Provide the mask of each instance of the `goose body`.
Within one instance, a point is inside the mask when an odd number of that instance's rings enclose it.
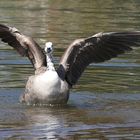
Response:
[[[61,58],[59,65],[56,70],[53,63],[53,46],[52,42],[46,42],[44,51],[31,37],[23,35],[20,31],[13,27],[5,26],[7,25],[0,24],[0,37],[3,42],[8,43],[12,47],[22,56],[28,57],[32,64],[34,68],[35,74],[29,77],[25,89],[25,93],[21,96],[20,101],[29,104],[66,104],[68,100],[69,96],[69,90],[75,85],[87,66],[91,63],[98,63],[106,61],[118,56],[118,55],[132,50],[132,47],[140,47],[140,31],[121,32],[117,32],[99,33],[87,38],[77,39],[73,42],[68,47]]]
[[[27,81],[26,90],[23,96],[21,96],[21,102],[25,102],[25,100],[27,104],[39,104],[37,103],[46,104],[66,104],[67,101],[69,96],[69,90],[68,83],[60,78],[58,74],[55,69],[53,62],[53,57],[52,55],[53,49],[52,45],[53,46],[51,42],[49,42],[45,44],[45,51],[46,55],[47,67],[43,68],[41,73],[36,72],[36,75],[34,76],[29,77],[29,80]]]
[[[60,79],[56,71],[48,70],[40,74],[38,74],[34,76],[29,77],[29,80],[27,82],[26,89],[24,94],[21,98],[21,102],[25,102],[25,100],[27,104],[39,104],[37,103],[46,104],[66,104],[67,101],[69,96],[69,90],[67,82],[64,81]]]

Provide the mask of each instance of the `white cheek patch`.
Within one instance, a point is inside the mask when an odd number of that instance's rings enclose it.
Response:
[[[52,53],[53,51],[53,46],[52,42],[47,42],[45,45],[45,49],[44,49],[46,53]],[[50,50],[50,52],[47,51]]]

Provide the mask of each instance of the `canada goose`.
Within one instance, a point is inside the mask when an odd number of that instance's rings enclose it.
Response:
[[[0,24],[0,37],[3,42],[7,43],[15,49],[16,49],[18,53],[22,56],[27,56],[33,65],[35,71],[35,75],[29,77],[26,85],[25,92],[19,101],[29,104],[66,104],[68,100],[69,96],[69,91],[76,83],[87,66],[91,63],[96,63],[103,62],[112,58],[116,57],[120,54],[123,54],[124,52],[132,50],[132,46],[140,46],[140,31],[121,32],[117,32],[99,33],[87,38],[80,39],[76,39],[66,50],[61,59],[59,65],[57,69],[54,68],[53,59],[52,52],[53,54],[53,46],[52,42],[46,42],[44,52],[41,47],[30,37],[23,35],[20,31],[13,27],[10,27]]]

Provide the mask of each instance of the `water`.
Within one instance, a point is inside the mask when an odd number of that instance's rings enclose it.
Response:
[[[99,64],[92,64],[88,67],[78,83],[71,92],[70,98],[68,103],[69,104],[63,107],[31,107],[20,104],[18,100],[20,96],[24,91],[24,87],[28,76],[33,75],[33,69],[28,59],[20,57],[19,55],[6,44],[0,43],[0,139],[56,139],[60,140],[65,139],[85,139],[118,140],[135,140],[140,139],[140,86],[140,62],[139,60],[140,48],[107,62]],[[57,65],[64,50],[74,39],[89,36],[102,31],[115,31],[140,30],[140,14],[139,10],[140,2],[136,0],[130,0],[126,1],[118,0],[109,0],[106,2],[103,0],[97,1],[85,0],[87,1],[79,0],[74,1],[70,0],[40,0],[32,1],[26,0],[22,1],[16,0],[0,0],[0,23],[15,26],[22,32],[27,35],[31,36],[43,47],[46,40],[54,42],[55,48],[55,63]]]

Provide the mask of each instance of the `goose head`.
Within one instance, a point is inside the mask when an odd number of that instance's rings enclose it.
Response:
[[[45,49],[44,49],[46,54],[52,54],[53,52],[53,43],[52,42],[48,42],[46,43],[45,44]]]

